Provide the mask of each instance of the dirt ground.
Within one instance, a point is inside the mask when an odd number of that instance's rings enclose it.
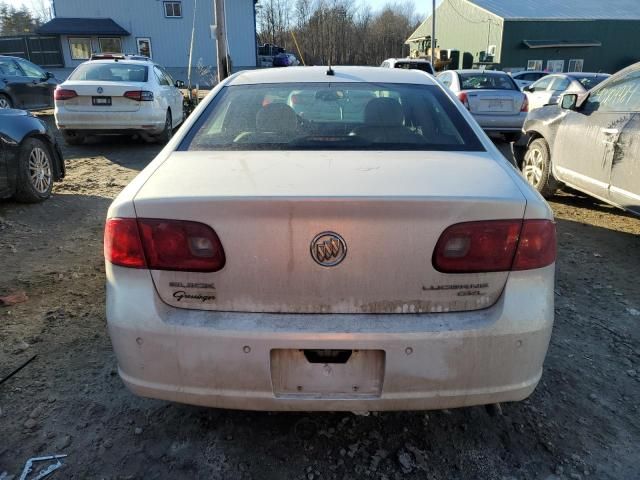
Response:
[[[50,200],[37,206],[0,201],[0,295],[25,291],[28,301],[0,309],[0,379],[34,355],[38,358],[0,386],[0,472],[17,477],[28,457],[65,453],[64,466],[50,478],[81,479],[175,479],[190,478],[259,479],[343,479],[360,478],[393,479],[640,479],[640,255],[640,220],[585,197],[562,193],[551,204],[558,218],[559,248],[555,327],[542,381],[532,396],[522,403],[502,404],[502,413],[482,407],[445,411],[371,414],[367,416],[339,413],[261,413],[215,410],[134,397],[125,389],[116,372],[116,362],[105,327],[102,225],[110,200],[155,156],[159,147],[120,138],[64,149],[69,174]]]

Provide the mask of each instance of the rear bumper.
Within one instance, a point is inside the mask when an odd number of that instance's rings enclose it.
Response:
[[[157,134],[163,131],[165,123],[165,116],[164,112],[156,112],[155,109],[147,108],[142,108],[138,111],[126,112],[118,112],[70,111],[62,106],[56,106],[54,114],[57,127],[61,130],[71,130],[75,131],[108,133],[111,131],[143,131],[152,134]]]
[[[504,132],[521,132],[527,114],[526,112],[522,112],[517,115],[495,115],[473,114],[474,117],[483,130],[487,131]]]
[[[120,375],[129,389],[138,395],[212,407],[259,410],[413,410],[449,408],[489,403],[522,400],[532,393],[540,378],[553,324],[553,290],[554,266],[534,271],[512,273],[502,296],[494,306],[481,311],[461,313],[381,315],[264,314],[217,312],[176,309],[161,302],[155,293],[149,272],[125,269],[107,264],[107,318],[112,342],[118,359]],[[275,349],[320,349],[381,350],[385,352],[381,392],[376,395],[358,395],[346,390],[338,395],[275,394],[270,352]]]

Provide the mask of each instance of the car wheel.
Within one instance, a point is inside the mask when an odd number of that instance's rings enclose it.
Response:
[[[522,167],[522,172],[528,183],[531,185],[546,198],[553,196],[558,188],[558,183],[554,177],[551,168],[551,158],[548,144],[544,139],[539,138],[531,142],[524,156]]]
[[[172,118],[170,110],[167,110],[164,128],[163,132],[157,136],[157,142],[163,144],[168,143],[171,139],[173,135],[173,129]]]
[[[19,153],[19,160],[15,199],[21,202],[33,203],[43,201],[50,197],[53,184],[53,164],[49,146],[40,139],[30,138],[24,141]]]
[[[85,140],[85,136],[72,132],[63,131],[62,134],[64,140],[67,145],[81,145],[83,144]]]
[[[10,98],[6,95],[4,94],[0,94],[0,109],[9,109],[13,108],[12,102]]]

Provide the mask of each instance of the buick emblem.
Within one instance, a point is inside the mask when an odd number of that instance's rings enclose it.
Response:
[[[333,232],[324,232],[317,235],[312,241],[310,247],[310,252],[312,257],[319,265],[327,267],[335,266],[342,262],[346,256],[347,252],[347,245],[343,238],[339,235]]]
[[[98,87],[97,89],[97,93],[100,94],[104,93],[103,92],[103,88],[102,87]]]

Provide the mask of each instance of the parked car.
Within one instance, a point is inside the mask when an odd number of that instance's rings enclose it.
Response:
[[[53,74],[43,70],[38,66],[20,57],[4,56],[0,55],[0,109],[18,109],[35,110],[53,107],[53,93],[58,83]]]
[[[443,71],[436,78],[452,91],[472,114],[484,131],[504,134],[506,141],[513,142],[518,140],[521,134],[521,130],[529,108],[526,96],[520,91],[512,77],[505,72],[476,70]]]
[[[273,410],[401,410],[442,408],[520,400],[531,394],[540,378],[554,318],[555,227],[549,206],[505,160],[464,107],[439,82],[422,72],[364,67],[292,67],[284,77],[278,68],[241,72],[225,80],[213,90],[161,154],[118,196],[109,209],[105,230],[108,325],[123,381],[137,395],[222,408]],[[341,108],[330,119],[320,103],[346,102],[355,91],[360,112],[345,119]],[[303,120],[287,102],[309,91],[319,110],[307,109]]]
[[[51,194],[53,183],[62,179],[65,174],[65,167],[62,155],[52,130],[45,122],[23,110],[1,109],[0,117],[0,198],[8,198],[12,197],[21,202],[39,202],[48,198]]]
[[[275,55],[273,59],[273,67],[283,67],[296,66],[300,65],[300,61],[296,57],[294,54],[288,53],[280,53]]]
[[[550,72],[530,70],[512,73],[510,74],[513,79],[517,85],[521,90],[542,78],[550,74],[548,73]]]
[[[424,59],[406,57],[408,58],[390,58],[384,61],[381,65],[381,67],[386,68],[411,69],[421,70],[435,76],[435,72],[431,63],[431,62]]]
[[[87,135],[121,134],[136,134],[148,140],[155,140],[166,144],[171,138],[174,130],[183,120],[183,96],[179,88],[185,84],[180,81],[174,81],[162,66],[147,60],[133,59],[129,57],[110,54],[110,58],[102,58],[85,62],[78,66],[65,81],[55,90],[55,119],[66,143],[74,145],[82,144]]]
[[[551,197],[561,185],[567,185],[613,205],[640,214],[640,62],[622,71],[601,83],[583,97],[577,93],[567,93],[562,98],[562,105],[547,106],[531,112],[524,126],[526,134],[526,151],[519,165],[527,181],[545,197]]]
[[[538,81],[523,89],[528,98],[530,111],[549,104],[557,104],[561,96],[565,93],[574,93],[578,94],[579,98],[583,98],[589,90],[593,88],[611,76],[609,74],[599,73],[580,73],[571,73],[555,74],[549,75]]]

